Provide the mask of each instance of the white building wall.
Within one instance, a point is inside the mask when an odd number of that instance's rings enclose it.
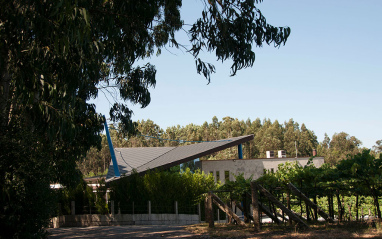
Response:
[[[212,172],[216,180],[217,175],[219,171],[220,181],[223,185],[225,182],[225,172],[229,170],[229,180],[235,180],[234,175],[243,174],[245,178],[253,177],[253,180],[257,179],[262,176],[265,170],[272,170],[272,168],[275,173],[277,171],[278,165],[287,162],[293,162],[297,161],[301,166],[305,166],[310,158],[307,157],[305,158],[283,158],[261,159],[247,159],[225,160],[205,160],[198,162],[199,168],[207,174]],[[324,157],[314,157],[313,162],[316,167],[320,167],[324,162]]]

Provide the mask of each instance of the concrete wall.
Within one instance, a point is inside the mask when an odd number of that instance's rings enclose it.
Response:
[[[150,214],[151,218],[146,214],[136,214],[138,215],[134,215],[134,221],[136,225],[187,225],[200,223],[200,219],[199,215],[179,214]]]
[[[260,159],[247,159],[225,160],[205,160],[198,162],[196,166],[198,167],[207,174],[212,172],[217,181],[217,172],[219,172],[220,182],[224,184],[225,182],[225,171],[229,171],[229,180],[234,180],[234,175],[244,174],[244,178],[248,178],[252,176],[254,180],[262,176],[265,170],[272,170],[276,172],[279,164],[282,164],[286,162],[293,162],[297,161],[301,166],[305,166],[310,158],[307,157],[305,158],[282,158]],[[324,162],[324,157],[314,157],[313,162],[316,167],[320,167]]]
[[[104,226],[137,225],[184,225],[195,224],[200,223],[200,215],[176,214],[133,214],[121,214],[109,215],[90,214],[86,215],[68,215],[60,216],[52,218],[52,228],[67,227],[77,227],[100,226]]]

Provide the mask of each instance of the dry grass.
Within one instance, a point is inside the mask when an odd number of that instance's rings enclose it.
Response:
[[[299,229],[294,226],[289,226],[269,224],[263,224],[261,232],[255,233],[251,225],[244,226],[221,224],[215,224],[215,228],[209,228],[207,223],[188,226],[187,230],[202,237],[223,238],[283,238],[314,238],[321,239],[344,238],[382,238],[382,225],[380,222],[374,223],[349,222],[347,223],[336,223],[332,225],[323,223],[310,226],[310,229],[304,230]]]

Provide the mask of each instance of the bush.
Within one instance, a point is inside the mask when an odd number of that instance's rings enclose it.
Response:
[[[214,189],[216,189],[217,186],[212,175],[207,175],[198,170],[194,173],[187,169],[181,173],[177,172],[161,171],[155,170],[149,172],[142,176],[141,176],[134,171],[131,176],[119,179],[111,184],[111,200],[115,201],[117,206],[119,202],[122,211],[128,211],[134,201],[135,205],[149,202],[150,200],[153,205],[161,205],[161,208],[157,208],[158,213],[163,213],[163,210],[168,211],[174,208],[174,202],[178,200],[178,205],[195,205],[203,200],[202,194]]]

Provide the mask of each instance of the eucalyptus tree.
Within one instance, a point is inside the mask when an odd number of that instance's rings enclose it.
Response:
[[[362,143],[361,141],[354,136],[350,136],[350,135],[344,132],[339,132],[341,133],[335,133],[332,137],[332,138],[329,143],[325,143],[325,145],[329,144],[329,149],[323,151],[325,157],[326,161],[327,162],[334,165],[335,164],[342,160],[346,159],[349,155],[355,155],[361,151],[360,147],[359,147]],[[324,142],[329,142],[326,138]]]
[[[283,149],[283,130],[282,125],[279,124],[278,120],[275,120],[265,131],[263,141],[264,146],[265,144],[266,150],[279,150]]]
[[[265,157],[265,154],[266,150],[274,150],[273,148],[271,149],[267,148],[267,147],[264,142],[265,137],[265,133],[268,128],[269,127],[270,127],[272,123],[270,120],[271,119],[264,119],[261,124],[261,128],[260,126],[254,137],[254,141],[259,153],[259,157]]]
[[[298,152],[299,156],[311,156],[313,151],[317,146],[318,144],[317,137],[314,133],[314,132],[306,128],[305,124],[304,123],[301,125],[301,129],[298,135],[298,145],[297,143]]]
[[[295,157],[297,137],[299,132],[299,124],[293,121],[293,119],[288,120],[290,121],[284,123],[284,132],[283,136],[284,148],[282,149],[286,150],[286,153],[288,157]]]
[[[247,134],[253,134],[255,138],[259,130],[261,129],[262,125],[260,118],[255,118],[257,119],[253,121],[250,128],[248,129]],[[252,140],[251,142],[250,140],[250,145],[251,157],[254,158],[258,158],[260,157],[260,153],[259,146],[255,141],[256,140]]]
[[[161,139],[164,132],[162,128],[158,125],[153,122],[153,121],[149,119],[147,120],[142,120],[136,121],[137,125],[136,130],[137,128],[138,133],[134,139],[135,140],[129,140],[129,142],[135,142],[129,147],[157,147],[164,146],[165,142],[159,139]]]
[[[373,146],[373,150],[377,153],[382,153],[382,140],[377,140],[376,143],[377,144]]]
[[[167,128],[164,133],[164,137],[166,137],[168,139],[178,139],[180,134],[181,129],[179,125],[175,126],[172,126]],[[166,141],[165,144],[165,146],[178,146],[179,144],[179,142],[177,141]]]
[[[263,42],[277,47],[285,43],[290,33],[290,29],[270,26],[256,5],[262,0],[241,0],[229,1],[213,0],[200,2],[204,7],[200,18],[187,29],[180,15],[182,0],[172,0],[124,1],[120,0],[98,1],[48,1],[2,0],[0,11],[0,121],[1,163],[0,170],[1,192],[0,225],[13,230],[0,230],[1,232],[12,231],[12,236],[27,237],[36,236],[49,217],[44,214],[40,221],[25,207],[36,207],[40,201],[35,201],[32,205],[20,203],[16,205],[12,202],[30,200],[31,195],[42,193],[50,185],[46,183],[35,191],[28,190],[28,178],[41,173],[37,178],[45,182],[60,182],[67,185],[72,184],[80,177],[75,167],[76,163],[92,146],[101,144],[100,132],[103,126],[103,117],[96,112],[95,105],[88,103],[89,99],[97,97],[101,90],[114,92],[123,102],[112,102],[110,117],[113,121],[119,121],[124,133],[135,133],[136,126],[131,119],[132,112],[127,103],[140,104],[143,108],[150,103],[149,87],[156,85],[156,69],[148,60],[166,46],[185,47],[176,38],[176,32],[185,29],[188,33],[190,46],[187,50],[195,60],[197,72],[205,76],[208,81],[215,70],[213,65],[202,60],[198,54],[202,51],[214,53],[217,59],[223,61],[232,60],[231,74],[235,75],[238,70],[253,66],[255,59],[254,46],[262,46]],[[20,171],[23,165],[32,162],[42,167],[30,167],[26,174]],[[18,223],[19,218],[29,219],[24,223]],[[136,64],[138,60],[143,61],[141,65]]]
[[[324,140],[318,144],[317,149],[317,154],[320,156],[326,156],[328,154],[330,143],[330,139],[327,134],[326,132],[324,135]]]

